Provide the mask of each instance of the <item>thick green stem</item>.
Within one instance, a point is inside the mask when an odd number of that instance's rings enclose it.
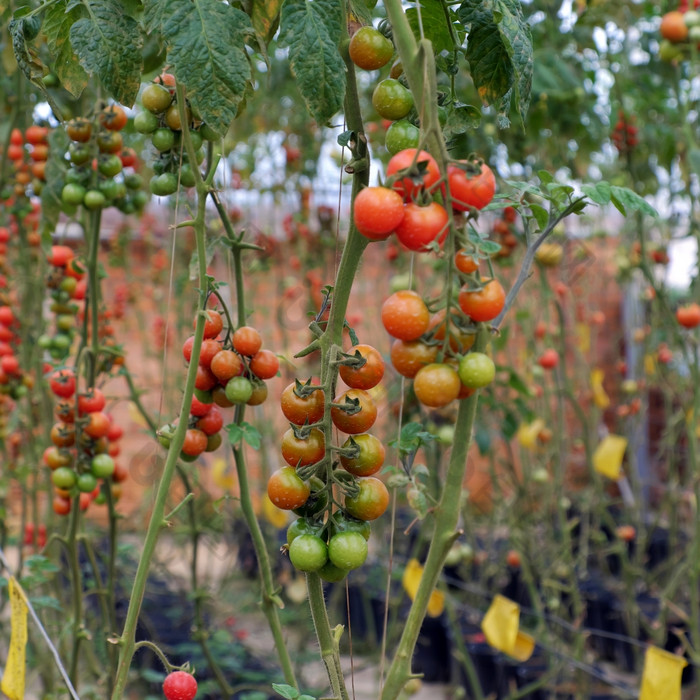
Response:
[[[79,505],[79,497],[73,498],[66,544],[71,574],[73,605],[73,613],[72,650],[70,662],[69,676],[74,686],[78,689],[78,668],[80,645],[85,636],[83,629],[82,586],[82,581],[77,542],[77,536],[81,512]]]
[[[186,379],[178,425],[172,438],[161,479],[157,489],[155,500],[135,578],[124,628],[120,640],[121,650],[112,700],[121,700],[124,695],[128,674],[135,648],[135,634],[151,563],[160,531],[165,524],[163,519],[170,486],[176,470],[177,462],[185,437],[204,331],[207,284],[205,232],[206,199],[209,191],[196,167],[197,211],[194,227],[198,262],[199,310],[196,320],[193,348]],[[190,161],[196,163],[196,156],[187,126],[184,91],[178,85],[177,96],[184,128],[182,133]]]

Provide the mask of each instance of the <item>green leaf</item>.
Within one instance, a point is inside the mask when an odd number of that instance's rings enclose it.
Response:
[[[530,389],[523,379],[520,377],[518,373],[511,369],[510,368],[509,373],[508,385],[519,393],[528,396],[532,395]]]
[[[541,170],[537,173],[542,185],[546,185],[554,181],[554,178],[552,174],[545,170]]]
[[[582,188],[583,193],[594,203],[603,206],[609,204],[611,200],[611,188],[610,184],[604,181],[602,181],[593,185],[589,184],[583,185]]]
[[[549,214],[545,208],[537,204],[529,203],[528,206],[538,225],[540,231],[544,231],[549,221]]]
[[[90,14],[75,21],[70,29],[70,39],[73,49],[77,54],[83,67],[89,74],[97,76],[104,87],[118,102],[131,106],[134,102],[140,86],[142,35],[135,19],[127,14],[122,0],[88,0],[87,5]]]
[[[48,7],[44,19],[43,30],[46,36],[48,48],[51,54],[55,71],[63,86],[75,97],[79,97],[88,82],[88,77],[70,43],[70,29],[75,22],[85,16],[85,10],[82,5],[78,5],[69,10],[65,0]]]
[[[212,261],[217,248],[221,242],[221,238],[217,237],[212,237],[206,239],[205,246],[205,253],[206,265],[208,268]],[[195,280],[198,278],[199,255],[197,249],[191,254],[189,269],[189,280]]]
[[[432,42],[434,53],[439,54],[443,51],[454,51],[454,46],[448,23],[441,2],[427,2],[421,4],[421,23],[419,23],[417,8],[408,8],[405,13],[413,32],[417,39],[421,38],[420,26],[422,23],[423,36]]]
[[[645,199],[629,188],[616,186],[611,186],[611,196],[615,198],[622,206],[630,211],[640,211],[644,214],[654,217],[658,217],[658,212]]]
[[[530,25],[524,20],[520,0],[464,0],[457,12],[460,21],[470,27],[466,52],[466,57],[469,62],[473,81],[482,100],[487,104],[495,104],[499,112],[499,122],[503,127],[509,124],[508,116],[514,96],[516,113],[523,124],[529,105],[533,71],[533,52]]]
[[[513,438],[517,432],[520,422],[517,415],[511,411],[506,411],[504,418],[501,424],[501,430],[502,434],[507,441]]]
[[[9,24],[9,31],[16,62],[29,81],[36,81],[43,77],[47,69],[38,57],[37,53],[27,45],[27,37],[33,33],[36,21],[36,17],[23,17],[31,8],[23,7],[16,11],[13,18]]]
[[[60,612],[64,612],[64,606],[55,598],[51,596],[32,596],[30,601],[35,609],[44,609],[49,608]]]
[[[243,431],[240,425],[236,423],[231,423],[228,427],[227,431],[230,445],[233,447],[237,446],[243,438]]]
[[[256,427],[246,422],[240,424],[243,439],[255,450],[259,450],[261,446],[261,434]]]
[[[489,257],[495,255],[500,251],[502,246],[496,241],[488,240],[481,240],[478,245],[479,251],[485,255]]]
[[[273,690],[284,698],[288,700],[296,700],[299,696],[299,691],[295,688],[287,684],[283,684],[273,683],[272,686]]]
[[[265,46],[271,41],[279,25],[280,16],[281,0],[253,0],[250,12],[250,16],[253,28]]]
[[[364,25],[371,25],[373,20],[371,9],[374,5],[366,0],[350,0],[349,6],[351,14]]]
[[[338,135],[337,140],[338,145],[342,147],[347,147],[351,141],[356,140],[356,135],[354,131],[350,130],[347,130]]]
[[[456,134],[461,134],[478,127],[480,123],[482,114],[480,109],[472,105],[457,103],[449,106],[444,130],[447,139]]]
[[[346,86],[345,65],[338,51],[338,45],[341,37],[342,15],[341,7],[337,0],[285,0],[282,9],[280,43],[288,45],[291,70],[297,81],[299,89],[310,113],[319,125],[323,125],[342,108]]]
[[[474,440],[478,448],[481,455],[485,455],[490,451],[492,442],[490,432],[482,425],[476,425],[474,433]]]
[[[45,175],[46,179],[41,194],[41,222],[43,231],[54,231],[56,227],[61,211],[62,203],[61,196],[67,170],[68,164],[64,157],[69,145],[70,141],[64,129],[60,128],[51,131],[49,138],[49,156],[46,164]]]
[[[249,17],[240,10],[217,0],[150,0],[146,6],[148,23],[158,18],[158,14],[151,5],[155,2],[161,7],[162,31],[168,51],[168,61],[177,80],[185,86],[189,100],[204,122],[221,135],[225,135],[247,93],[251,76],[250,66],[245,47],[246,38],[253,35],[254,31]]]

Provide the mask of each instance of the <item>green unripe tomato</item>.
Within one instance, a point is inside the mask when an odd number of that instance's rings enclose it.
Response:
[[[172,194],[177,191],[178,186],[176,174],[171,173],[163,173],[163,174],[155,176],[150,180],[150,188],[152,193],[157,196],[167,196]]]
[[[417,127],[406,120],[399,120],[390,125],[386,133],[385,142],[385,146],[388,152],[393,155],[405,149],[412,148],[418,148],[420,139],[420,131]]]
[[[194,187],[196,183],[195,176],[192,167],[189,163],[183,163],[180,169],[180,182],[183,187],[188,188]]]
[[[66,184],[85,184],[89,179],[90,173],[87,169],[83,168],[71,168],[66,171],[65,176],[65,180]]]
[[[142,176],[138,174],[130,174],[125,176],[124,181],[125,186],[129,189],[133,190],[137,190],[142,188],[144,183]]]
[[[159,128],[153,132],[151,139],[154,146],[159,152],[166,152],[172,150],[175,144],[175,136],[174,132],[167,128]]]
[[[101,156],[98,161],[98,169],[100,173],[106,177],[113,177],[121,172],[123,168],[121,160],[115,153],[107,156]]]
[[[685,25],[689,28],[700,26],[700,12],[696,10],[689,10],[685,12],[683,17]]]
[[[70,205],[81,205],[86,194],[86,190],[83,186],[76,183],[69,183],[63,187],[61,196],[63,203]]]
[[[107,454],[98,454],[93,457],[90,468],[92,473],[95,477],[105,479],[109,478],[113,475],[115,468],[115,464],[113,458]]]
[[[311,517],[326,509],[328,501],[328,493],[323,482],[316,476],[309,478],[310,494],[305,503],[300,507],[293,509],[293,512],[300,517]]]
[[[195,151],[199,150],[202,146],[203,142],[203,138],[200,131],[192,130],[190,132],[190,138],[193,145]]]
[[[348,570],[346,569],[342,569],[336,566],[329,560],[318,572],[319,576],[325,581],[333,583],[342,581],[347,576]]]
[[[483,353],[477,352],[470,352],[460,360],[458,372],[461,381],[464,386],[473,389],[483,388],[492,382],[495,377],[495,365],[489,356]]]
[[[68,490],[74,487],[76,483],[76,473],[69,467],[59,467],[52,472],[51,477],[52,483],[58,488]]]
[[[89,493],[93,491],[97,486],[97,478],[93,474],[89,473],[84,473],[79,476],[77,480],[77,486],[79,491],[85,493]]]
[[[328,547],[328,555],[329,559],[334,565],[340,569],[350,570],[355,569],[363,565],[367,557],[368,551],[368,547],[367,540],[358,532],[347,531],[336,534],[330,540]]]
[[[379,115],[386,119],[397,120],[401,119],[407,115],[413,107],[414,102],[412,94],[397,80],[389,78],[380,82],[375,89],[372,98],[372,102],[375,109]]]
[[[148,203],[150,198],[146,192],[142,191],[138,191],[133,194],[132,200],[135,210],[139,211],[143,210]]]
[[[162,85],[156,83],[152,83],[143,90],[142,97],[142,103],[145,109],[150,113],[154,115],[161,114],[166,111],[172,102],[173,97],[168,88]]]
[[[106,198],[108,200],[113,200],[125,195],[121,191],[120,184],[123,186],[123,183],[120,183],[112,179],[108,179],[99,184],[99,189]]]
[[[69,145],[69,156],[72,163],[76,165],[82,165],[89,161],[92,155],[90,147],[83,143],[74,142]]]
[[[230,379],[227,383],[225,389],[225,394],[228,400],[234,404],[245,404],[251,397],[253,393],[253,385],[246,377],[237,376]]]
[[[136,131],[143,134],[149,134],[154,132],[159,126],[159,121],[156,116],[149,112],[145,111],[146,112],[140,112],[135,116],[133,124]]]
[[[199,130],[199,132],[204,140],[209,141],[216,141],[220,140],[220,136],[209,126],[203,123]]]
[[[289,547],[289,557],[292,564],[297,570],[305,572],[312,572],[317,571],[325,565],[328,559],[328,549],[325,542],[321,538],[316,535],[308,534],[302,534],[295,538]]]
[[[290,545],[298,536],[306,534],[317,535],[320,533],[321,528],[320,526],[305,518],[299,518],[290,524],[287,530],[287,544]]]
[[[98,190],[88,190],[85,195],[84,201],[83,202],[85,207],[91,210],[95,210],[100,209],[106,206],[107,200],[104,194]]]

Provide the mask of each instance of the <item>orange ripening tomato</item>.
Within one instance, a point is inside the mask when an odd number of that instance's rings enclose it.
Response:
[[[504,308],[506,296],[504,288],[498,280],[492,279],[482,279],[483,287],[479,290],[472,290],[465,284],[460,291],[458,301],[462,311],[474,321],[479,322],[491,321],[496,318]]]
[[[678,323],[686,328],[694,328],[700,325],[700,306],[696,303],[691,303],[691,304],[678,308],[676,312],[676,316]]]
[[[427,331],[430,321],[430,313],[423,299],[415,292],[411,290],[401,290],[391,295],[384,303],[381,312],[382,322],[387,332],[395,338],[407,341],[415,340]]]

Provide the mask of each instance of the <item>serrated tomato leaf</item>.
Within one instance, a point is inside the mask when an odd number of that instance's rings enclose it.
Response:
[[[141,70],[141,52],[143,38],[136,20],[128,14],[121,0],[87,0],[88,14],[74,22],[70,29],[70,40],[73,49],[78,56],[81,64],[88,74],[95,74],[106,89],[117,101],[129,106],[133,105],[140,86]]]
[[[43,30],[46,36],[47,45],[52,57],[55,71],[63,87],[75,97],[79,97],[88,82],[88,77],[70,43],[70,29],[75,22],[85,16],[87,10],[81,5],[76,5],[69,9],[65,0],[61,1],[48,7],[44,17]]]
[[[308,110],[318,124],[323,125],[341,108],[344,100],[346,85],[345,65],[338,51],[342,21],[341,7],[337,0],[285,0],[282,9],[280,31],[280,43],[289,46],[290,66]]]

